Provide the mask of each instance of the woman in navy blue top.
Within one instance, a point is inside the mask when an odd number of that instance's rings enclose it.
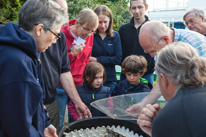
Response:
[[[108,7],[104,5],[100,5],[93,11],[98,15],[99,21],[99,25],[95,35],[94,36],[93,47],[92,51],[92,55],[89,60],[91,61],[89,62],[97,62],[101,63],[104,67],[106,72],[106,83],[105,81],[104,85],[110,87],[110,92],[112,93],[113,90],[116,85],[117,80],[116,77],[115,65],[120,65],[121,61],[122,53],[120,36],[119,36],[118,32],[114,31],[113,28],[113,16],[111,11]]]

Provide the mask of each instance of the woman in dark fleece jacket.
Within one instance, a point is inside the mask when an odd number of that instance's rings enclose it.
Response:
[[[13,23],[7,23],[0,32],[0,80],[0,137],[57,137],[56,130],[54,126],[50,124],[46,109],[43,108],[44,90],[44,86],[41,67],[40,52],[44,52],[53,42],[54,44],[59,37],[52,33],[58,34],[68,15],[54,2],[50,0],[28,0],[21,8],[19,12],[19,26]]]
[[[94,36],[94,40],[92,52],[92,57],[90,57],[90,62],[96,61],[100,63],[104,66],[106,73],[106,83],[105,81],[104,85],[110,87],[110,93],[111,93],[116,85],[117,80],[116,77],[115,65],[120,65],[121,61],[122,53],[120,37],[118,33],[119,32],[113,31],[113,16],[111,11],[108,7],[104,5],[100,5],[93,11],[98,15],[99,21],[99,25],[95,35]]]

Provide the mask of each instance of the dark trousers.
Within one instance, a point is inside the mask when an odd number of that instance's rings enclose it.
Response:
[[[59,113],[59,109],[57,101],[55,100],[53,103],[45,105],[49,114],[50,119],[50,123],[56,128],[57,134],[59,133],[60,121]]]

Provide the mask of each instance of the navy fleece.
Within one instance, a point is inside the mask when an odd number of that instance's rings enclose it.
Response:
[[[38,60],[38,54],[36,42],[32,36],[16,26],[14,23],[7,23],[3,28],[3,29],[0,33],[0,82],[0,137],[7,137],[5,136],[14,137],[43,137],[44,128],[50,125],[49,120],[47,116],[47,111],[43,107],[44,90],[41,88],[44,87],[42,75],[41,66]]]
[[[125,80],[117,84],[112,93],[112,96],[115,96],[125,94],[137,93],[144,92],[150,92],[150,88],[143,82],[141,82],[137,85],[133,85],[129,83],[127,79],[125,79]]]
[[[113,37],[112,37],[109,35],[107,35],[103,41],[101,37],[99,34],[95,34],[94,37],[94,42],[92,50],[92,56],[97,58],[97,62],[101,63],[104,66],[106,74],[106,81],[117,81],[116,76],[115,65],[120,65],[121,61],[122,54],[122,50],[120,37],[118,33],[119,32],[113,31]]]

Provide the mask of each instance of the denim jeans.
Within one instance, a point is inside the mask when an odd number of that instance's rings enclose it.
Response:
[[[60,122],[60,127],[59,131],[61,131],[63,127],[64,123],[65,111],[68,98],[67,94],[66,93],[63,89],[62,87],[57,86],[56,90],[57,90],[56,100],[58,104],[59,108]]]
[[[152,73],[145,75],[141,78],[144,78],[153,85],[154,79],[154,74]],[[120,75],[120,81],[122,81],[126,79],[126,74],[125,76],[122,72]]]
[[[110,87],[110,95],[112,95],[112,92],[115,87],[117,84],[118,83],[114,82],[108,81],[110,82],[106,82],[105,81],[104,86]]]

